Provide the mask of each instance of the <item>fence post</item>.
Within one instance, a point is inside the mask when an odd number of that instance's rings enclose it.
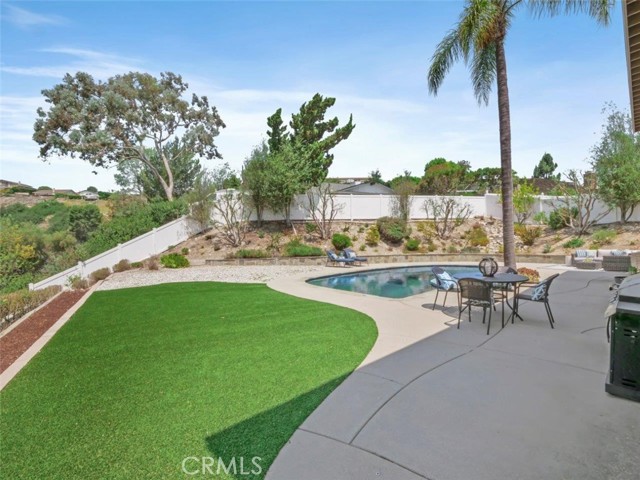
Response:
[[[85,276],[84,271],[84,265],[82,261],[79,261],[77,267],[79,276],[82,278],[86,277]]]
[[[28,286],[29,291],[33,291],[34,287],[34,284],[33,283],[29,283]]]

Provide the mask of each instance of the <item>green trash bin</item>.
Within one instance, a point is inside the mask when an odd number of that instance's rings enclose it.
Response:
[[[611,394],[640,402],[640,274],[628,277],[622,281],[617,289],[617,298],[613,301],[608,310],[611,332],[610,361],[609,379],[605,386],[605,390]]]

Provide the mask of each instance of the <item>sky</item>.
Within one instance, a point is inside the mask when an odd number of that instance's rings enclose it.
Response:
[[[157,75],[167,70],[182,75],[193,93],[207,96],[227,125],[214,140],[224,160],[205,160],[204,165],[211,169],[225,162],[238,171],[254,146],[266,138],[266,118],[280,107],[286,120],[317,92],[337,99],[327,115],[338,117],[343,125],[352,113],[356,126],[351,136],[332,151],[336,157],[328,175],[335,177],[361,177],[378,168],[386,180],[408,170],[421,177],[426,163],[436,157],[470,162],[473,168],[500,166],[497,100],[494,88],[488,107],[477,105],[466,66],[462,63],[451,69],[436,97],[429,94],[426,76],[435,47],[457,21],[464,3],[456,1],[342,1],[338,2],[288,1],[278,2],[160,1],[124,2],[70,1],[1,1],[0,12],[0,178],[32,185],[81,190],[91,185],[105,191],[117,188],[113,179],[115,168],[97,170],[81,160],[64,157],[41,161],[37,144],[31,139],[38,106],[47,107],[40,92],[60,83],[65,73],[87,72],[100,80],[135,70]],[[602,111],[605,102],[613,102],[621,109],[630,109],[621,6],[617,1],[610,26],[603,28],[585,14],[536,19],[524,8],[518,11],[507,37],[506,50],[511,108],[513,169],[527,177],[545,152],[549,152],[562,170],[587,168],[591,147],[598,141],[604,119]]]

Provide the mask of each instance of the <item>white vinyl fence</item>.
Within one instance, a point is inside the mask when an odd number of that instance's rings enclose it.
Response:
[[[55,285],[65,286],[71,276],[87,277],[91,273],[101,268],[111,268],[121,260],[126,259],[132,262],[144,260],[186,240],[200,231],[196,222],[185,217],[176,220],[129,241],[64,271],[30,286],[31,291]],[[342,221],[356,221],[373,220],[393,214],[393,195],[335,195],[335,200],[340,209],[336,219]],[[490,216],[498,219],[502,219],[502,208],[497,194],[488,194],[482,197],[460,196],[454,197],[462,204],[469,203],[472,216]],[[307,221],[312,219],[304,207],[307,202],[307,195],[299,195],[293,201],[291,211],[291,221]],[[548,214],[559,206],[557,197],[539,196],[533,208],[531,217],[537,213],[543,211]],[[425,196],[412,196],[411,220],[429,219],[423,206],[426,200],[435,197]],[[620,211],[614,210],[599,221],[600,225],[620,221]],[[281,214],[265,211],[263,217],[264,221],[279,221],[284,218]],[[606,209],[601,203],[594,208],[593,218]],[[640,222],[640,209],[636,209],[630,221]],[[256,220],[255,212],[250,219]]]
[[[335,194],[335,203],[341,208],[335,219],[343,221],[352,221],[375,220],[384,216],[391,216],[393,212],[393,195],[345,195]],[[469,204],[471,211],[471,216],[484,216],[502,219],[502,207],[497,194],[487,194],[483,196],[458,196],[454,197],[462,204]],[[548,214],[562,205],[557,197],[549,196],[538,196],[530,217],[530,223],[535,214],[542,211]],[[299,195],[294,198],[291,210],[291,221],[307,221],[312,219],[304,207],[307,203],[307,195]],[[424,208],[424,204],[427,199],[436,198],[432,196],[412,196],[410,220],[423,220],[429,218]],[[621,219],[619,210],[613,210],[598,222],[604,224],[616,222]],[[266,221],[276,221],[283,220],[283,216],[266,210],[262,218]],[[596,204],[591,218],[608,209],[602,204]],[[630,221],[640,221],[640,208],[633,213]],[[256,216],[253,212],[251,219],[256,221]]]
[[[125,259],[131,262],[140,261],[165,251],[171,246],[179,244],[199,232],[200,228],[197,223],[185,216],[173,221],[100,254],[85,261],[81,261],[75,266],[46,279],[29,286],[30,290],[35,290],[57,285],[66,286],[70,277],[77,276],[84,278],[94,271],[105,267],[110,269],[121,260]]]

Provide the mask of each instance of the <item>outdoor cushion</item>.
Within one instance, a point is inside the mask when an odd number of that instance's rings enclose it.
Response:
[[[432,279],[431,278],[430,283],[434,288],[440,288],[448,291],[454,289],[454,291],[457,287],[457,283],[449,281],[445,280],[441,280],[440,286],[439,287],[438,282],[436,279]]]
[[[357,256],[356,252],[355,252],[351,250],[345,250],[345,253],[347,258],[351,258],[355,259]]]
[[[575,256],[578,258],[586,258],[587,256],[587,250],[576,250]]]
[[[456,280],[452,277],[450,275],[448,272],[444,271],[443,273],[437,275],[440,281],[442,287],[446,290],[450,290],[454,288],[457,288],[457,284]]]
[[[546,292],[547,284],[542,283],[533,288],[533,292],[531,294],[531,300],[534,301],[538,301],[544,298],[545,292]]]

